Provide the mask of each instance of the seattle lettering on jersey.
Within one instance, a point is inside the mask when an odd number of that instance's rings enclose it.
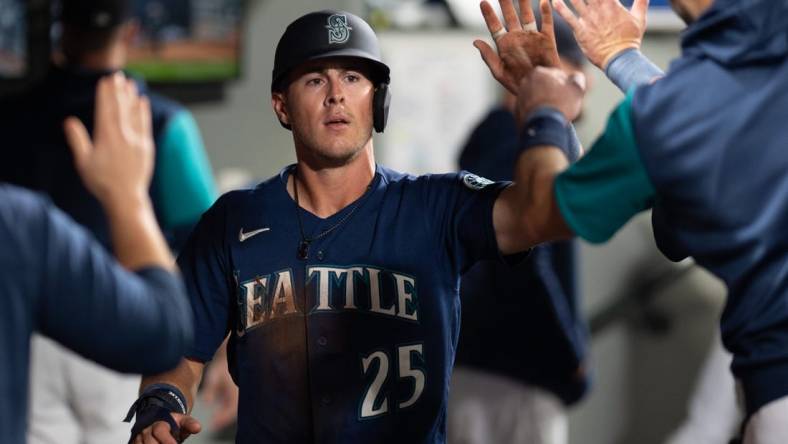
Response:
[[[305,292],[309,301],[313,301],[308,314],[315,314],[323,312],[356,311],[387,316],[418,323],[418,309],[417,286],[414,278],[404,274],[370,266],[311,266],[306,269]],[[292,270],[286,269],[239,283],[238,298],[242,313],[238,334],[242,335],[251,329],[256,328],[278,318],[303,313],[297,304]]]

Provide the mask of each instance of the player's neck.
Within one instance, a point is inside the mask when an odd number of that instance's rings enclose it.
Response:
[[[316,168],[307,162],[298,161],[296,174],[298,187],[299,205],[319,217],[326,218],[338,212],[359,198],[365,193],[375,174],[375,166],[373,150],[371,143],[365,148],[354,159],[342,166],[327,168]],[[293,197],[293,175],[291,175],[287,186],[289,194]]]

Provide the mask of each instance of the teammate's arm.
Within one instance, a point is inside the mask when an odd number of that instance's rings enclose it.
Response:
[[[563,219],[553,192],[555,177],[570,165],[566,154],[552,145],[549,136],[562,138],[568,145],[568,136],[564,126],[557,131],[549,127],[547,137],[524,150],[516,162],[513,184],[502,192],[496,201],[493,210],[493,223],[499,250],[506,255],[526,250],[538,243],[572,237],[573,233]],[[583,85],[558,69],[537,68],[523,78],[515,115],[519,125],[537,110],[536,118],[544,120],[547,124],[558,115],[565,122],[579,115],[584,94]],[[537,108],[548,103],[552,108]],[[523,132],[536,131],[527,127]]]
[[[493,218],[499,249],[504,253],[515,253],[541,242],[577,235],[591,242],[605,242],[635,214],[652,206],[655,198],[655,189],[640,157],[631,110],[632,92],[610,116],[606,130],[583,158],[570,166],[571,153],[565,130],[567,123],[579,110],[582,96],[581,87],[559,70],[538,68],[523,81],[518,99],[518,121],[521,126],[521,154],[517,162],[514,184],[501,194],[495,204]]]

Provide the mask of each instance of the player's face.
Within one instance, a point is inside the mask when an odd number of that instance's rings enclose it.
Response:
[[[300,68],[293,74],[285,97],[287,117],[297,144],[321,161],[334,165],[342,165],[353,159],[370,142],[372,134],[372,102],[374,94],[374,86],[369,78],[367,66],[363,62],[349,58],[330,58],[314,61]]]

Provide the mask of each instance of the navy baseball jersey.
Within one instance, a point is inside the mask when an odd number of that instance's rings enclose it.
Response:
[[[459,328],[459,276],[477,260],[499,257],[492,221],[493,203],[506,183],[494,183],[467,173],[413,177],[378,166],[369,190],[355,202],[324,220],[298,207],[285,188],[292,166],[255,188],[227,193],[204,215],[178,259],[194,309],[196,340],[189,357],[204,362],[211,358],[227,333],[233,332],[228,350],[231,372],[240,389],[237,443],[348,442],[386,442],[431,443],[444,442],[446,399]],[[298,259],[297,249],[302,239],[295,212],[299,210],[306,236],[313,239],[332,227],[337,227],[311,244],[307,260]]]

